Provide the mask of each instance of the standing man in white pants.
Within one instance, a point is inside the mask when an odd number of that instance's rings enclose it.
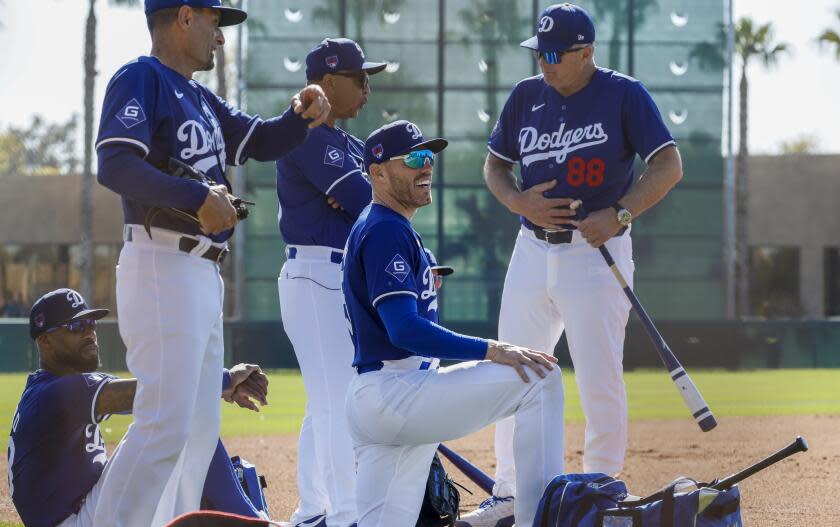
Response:
[[[355,349],[354,365],[357,371],[347,396],[347,410],[358,466],[357,487],[358,527],[413,527],[417,522],[432,458],[439,442],[463,437],[505,417],[515,416],[517,480],[521,494],[515,505],[522,525],[531,526],[543,489],[554,476],[563,472],[563,381],[554,357],[522,347],[453,333],[438,324],[435,276],[420,237],[410,224],[417,209],[430,203],[433,157],[448,145],[444,139],[425,140],[416,124],[399,120],[372,132],[365,144],[365,162],[373,186],[373,203],[361,213],[348,238],[343,267],[342,287]],[[467,361],[438,370],[439,359]]]
[[[627,442],[627,406],[623,375],[623,342],[630,304],[596,248],[605,244],[632,288],[633,267],[630,222],[663,198],[682,177],[681,161],[675,143],[649,93],[638,80],[594,65],[595,29],[588,12],[573,4],[557,4],[544,10],[537,24],[537,34],[520,45],[536,52],[542,74],[519,82],[510,95],[489,140],[484,175],[489,189],[508,209],[519,215],[522,223],[505,280],[499,323],[499,338],[551,354],[565,329],[586,422],[583,471],[616,474],[622,470]],[[475,511],[462,517],[462,525],[474,527],[509,525],[513,520],[515,487],[514,456],[514,423],[510,419],[496,425],[497,468],[494,495]],[[649,165],[639,179],[635,178],[633,166],[637,154]],[[582,220],[568,205],[579,199],[590,215]],[[517,185],[512,166],[518,162],[521,168],[521,190]]]
[[[97,148],[99,182],[122,196],[125,240],[117,270],[117,303],[120,333],[127,347],[126,365],[138,381],[133,404],[134,420],[104,472],[102,490],[93,521],[97,527],[159,527],[181,513],[197,510],[205,477],[219,434],[221,375],[223,364],[223,285],[219,271],[237,216],[224,172],[227,164],[240,165],[248,159],[273,160],[305,140],[309,117],[323,119],[330,108],[321,89],[311,85],[293,97],[292,107],[281,116],[267,121],[240,113],[191,78],[195,71],[212,70],[214,51],[225,43],[220,27],[242,22],[247,15],[242,11],[221,6],[221,0],[145,0],[145,10],[152,39],[151,56],[143,56],[122,67],[110,81],[103,103]],[[203,173],[210,183],[173,175],[166,170],[172,158]]]
[[[286,248],[287,259],[277,280],[283,325],[293,345],[304,381],[307,401],[299,439],[297,473],[299,504],[291,519],[293,524],[309,527],[348,527],[356,522],[355,493],[355,465],[344,407],[346,391],[354,372],[351,366],[353,351],[342,306],[339,267],[350,228],[362,210],[371,202],[371,190],[363,165],[363,142],[337,126],[336,120],[356,118],[370,95],[369,76],[381,72],[387,64],[368,62],[358,44],[346,38],[328,38],[319,43],[306,57],[307,82],[321,86],[332,104],[326,123],[312,130],[304,143],[277,161],[277,190],[279,202],[279,226]]]

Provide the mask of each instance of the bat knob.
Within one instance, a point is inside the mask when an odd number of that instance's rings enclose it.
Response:
[[[797,450],[803,452],[808,451],[809,447],[807,441],[801,436],[797,436],[795,443]]]
[[[698,423],[700,427],[703,432],[707,432],[715,428],[718,423],[713,415],[709,415],[703,419]]]

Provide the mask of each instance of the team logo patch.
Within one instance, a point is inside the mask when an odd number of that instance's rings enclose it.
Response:
[[[93,373],[88,373],[83,376],[85,382],[88,387],[94,387],[106,377],[103,374],[95,372]]]
[[[38,313],[34,319],[34,323],[37,328],[43,328],[45,324],[45,315],[42,313]]]
[[[415,125],[411,123],[410,123],[405,126],[407,127],[406,128],[407,132],[412,133],[411,138],[415,140],[420,139],[422,138],[422,134],[419,128]]]
[[[85,304],[84,300],[79,293],[73,291],[69,291],[66,295],[67,301],[71,303],[71,308],[76,308]]]
[[[144,112],[141,106],[136,99],[132,99],[117,113],[117,117],[124,126],[129,129],[145,121],[146,117]]]
[[[339,61],[337,55],[332,55],[325,58],[326,65],[334,70],[337,66]]]
[[[386,272],[393,276],[401,283],[405,280],[409,273],[409,266],[400,254],[396,254],[386,268]]]
[[[376,159],[381,159],[382,156],[384,152],[384,147],[380,144],[376,144],[378,145],[373,146],[371,150],[371,151],[373,155]]]
[[[540,20],[538,30],[539,33],[543,33],[551,31],[554,25],[554,20],[549,16],[543,16]]]
[[[335,166],[340,168],[343,167],[345,156],[344,152],[332,146],[328,145],[326,149],[325,156],[323,161],[325,165]]]

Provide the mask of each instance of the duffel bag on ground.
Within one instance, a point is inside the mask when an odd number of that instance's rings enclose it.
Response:
[[[547,487],[539,504],[533,527],[743,527],[740,511],[740,495],[737,485],[722,491],[716,490],[687,478],[679,478],[660,491],[642,499],[629,499],[625,483],[604,474],[566,474],[555,477]]]

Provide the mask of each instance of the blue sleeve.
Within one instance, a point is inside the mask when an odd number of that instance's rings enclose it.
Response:
[[[635,81],[630,84],[623,101],[622,110],[622,119],[624,132],[627,140],[632,147],[647,163],[652,156],[667,146],[675,144],[674,140],[667,128],[655,103],[650,95],[641,82]]]
[[[222,391],[229,389],[232,383],[231,374],[230,375],[230,370],[224,367],[223,372],[223,378]]]
[[[508,98],[491,133],[488,143],[488,150],[497,157],[511,163],[515,163],[520,160],[520,156],[518,142],[518,129],[517,125],[518,119],[518,96],[519,86],[517,85]]]
[[[274,161],[302,143],[307,138],[309,120],[294,112],[290,106],[281,116],[266,120],[261,119],[257,116],[250,116],[233,107],[227,102],[204,88],[205,95],[219,120],[225,142],[227,165],[242,165],[249,159],[260,161]]]
[[[303,176],[315,187],[326,195],[333,197],[353,218],[357,218],[363,209],[370,203],[372,195],[371,185],[362,170],[344,149],[324,141],[322,133],[313,133],[304,143],[290,154],[295,165]]]
[[[359,250],[368,290],[368,300],[375,309],[382,299],[399,295],[411,296],[416,302],[424,287],[417,283],[416,272],[421,264],[420,246],[409,227],[395,221],[386,221],[375,225],[367,234],[363,241],[364,249]]]
[[[115,377],[100,373],[83,373],[83,374],[63,376],[51,386],[50,400],[55,402],[60,408],[59,415],[75,423],[88,423],[95,424],[107,417],[95,414],[96,400],[102,388]]]
[[[391,296],[378,303],[377,311],[386,329],[390,342],[395,346],[420,356],[459,360],[484,360],[489,345],[485,339],[455,333],[418,315],[416,301],[406,296]]]
[[[97,149],[98,168],[97,177],[100,184],[127,198],[148,206],[165,207],[173,207],[181,209],[198,210],[203,204],[209,192],[209,187],[191,179],[175,177],[163,172],[145,161],[138,150],[123,143],[114,142],[103,146]]]
[[[96,145],[97,150],[104,145],[115,143],[131,145],[142,153],[144,157],[149,154],[153,134],[158,123],[157,114],[167,110],[158,108],[159,81],[157,74],[151,66],[138,62],[133,62],[120,69],[112,78],[107,86],[102,108]]]

